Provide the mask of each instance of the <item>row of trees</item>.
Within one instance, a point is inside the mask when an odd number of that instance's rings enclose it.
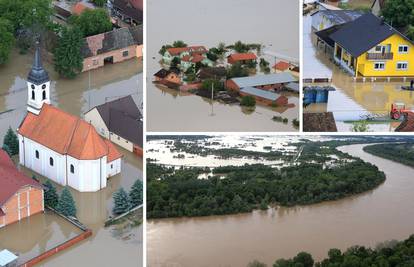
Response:
[[[116,216],[117,215],[124,213],[142,204],[143,202],[143,185],[141,180],[136,180],[136,181],[131,188],[129,195],[125,190],[125,189],[121,187],[120,189],[113,194],[114,204],[113,212]]]
[[[414,40],[414,0],[387,0],[383,9],[382,14],[387,22],[394,27],[398,28],[402,31],[405,32],[408,37],[412,40]]]
[[[319,262],[315,262],[311,254],[305,252],[301,252],[291,259],[278,259],[273,265],[273,267],[354,267],[363,267],[374,266],[383,267],[414,266],[414,235],[411,235],[409,238],[403,241],[398,241],[394,240],[386,242],[380,244],[374,249],[361,246],[354,246],[349,248],[344,252],[335,248],[329,250],[328,257]],[[248,264],[248,267],[266,267],[267,265],[258,261],[254,261]]]
[[[253,165],[221,167],[214,169],[214,175],[206,179],[198,179],[200,171],[198,168],[182,168],[172,173],[170,169],[149,163],[147,168],[148,194],[148,214],[149,218],[171,217],[217,215],[247,212],[259,207],[265,208],[271,204],[278,204],[286,206],[301,204],[307,204],[337,199],[369,190],[374,188],[385,180],[385,175],[375,166],[360,160],[356,160],[347,164],[326,169],[322,164],[311,164],[305,163],[298,166],[286,167],[279,170],[260,164]],[[219,178],[225,173],[225,179]]]
[[[363,148],[364,151],[374,155],[407,165],[413,167],[414,167],[414,143],[410,142],[409,143],[399,144],[379,144],[367,146]]]
[[[58,212],[66,216],[76,217],[77,210],[76,209],[76,205],[72,195],[67,185],[62,191],[60,197],[57,192],[55,187],[50,180],[47,180],[44,185],[45,190],[44,197],[45,206],[50,207],[54,209]]]

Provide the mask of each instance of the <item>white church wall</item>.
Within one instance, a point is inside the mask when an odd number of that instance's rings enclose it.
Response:
[[[92,160],[79,160],[72,157],[68,155],[68,185],[81,192],[95,192],[101,189],[106,187],[106,182],[102,183],[101,177],[106,177],[106,169],[102,169],[100,165],[105,165],[106,159],[104,162],[102,159]],[[74,167],[74,173],[71,172],[71,165],[75,166]]]
[[[107,171],[108,177],[110,177],[119,174],[121,171],[121,158],[120,158],[108,163],[107,166]]]

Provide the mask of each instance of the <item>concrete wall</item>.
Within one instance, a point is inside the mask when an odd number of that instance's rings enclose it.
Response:
[[[43,189],[27,186],[22,188],[18,191],[1,207],[5,214],[4,216],[0,217],[0,228],[4,226],[8,225],[30,216],[44,211],[43,193]]]

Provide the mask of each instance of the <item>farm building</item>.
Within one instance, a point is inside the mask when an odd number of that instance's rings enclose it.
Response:
[[[236,54],[232,54],[227,57],[227,62],[230,64],[234,64],[238,62],[242,64],[247,64],[247,63],[252,61],[256,61],[257,57],[254,53],[234,53]]]
[[[85,120],[92,124],[100,135],[108,139],[112,142],[120,146],[129,151],[141,156],[143,155],[143,125],[142,116],[135,102],[131,96],[127,96],[98,106],[85,113]]]
[[[127,23],[131,25],[137,25],[142,24],[143,20],[143,1],[141,0],[112,0],[112,10],[113,14],[120,18]]]
[[[168,86],[170,84],[176,85],[180,85],[182,82],[178,71],[162,69],[155,73],[154,76],[154,82],[164,84]]]
[[[252,96],[257,100],[255,101],[261,102],[267,105],[286,106],[288,103],[288,98],[284,96],[277,93],[266,90],[260,89],[258,89],[254,87],[244,87],[239,92],[241,96]]]
[[[233,78],[226,81],[226,87],[231,90],[240,91],[241,88],[248,87],[253,87],[261,89],[270,90],[277,90],[283,88],[284,85],[293,82],[297,82],[297,79],[293,75],[288,72],[282,72],[282,73],[251,76],[247,77]]]
[[[86,71],[104,66],[106,64],[118,63],[133,58],[142,58],[143,38],[143,30],[142,25],[129,28],[125,27],[108,32],[88,37],[84,39],[84,43],[81,49],[81,52],[84,59],[83,62],[83,71]]]
[[[17,169],[7,153],[3,150],[0,149],[0,228],[13,223],[30,216],[44,211],[43,190],[42,185],[33,179],[28,177]]]
[[[167,64],[170,64],[174,57],[178,57],[180,59],[186,56],[189,56],[200,55],[206,58],[206,53],[209,51],[203,46],[189,46],[185,47],[178,47],[168,48],[165,52],[163,56],[163,62]]]

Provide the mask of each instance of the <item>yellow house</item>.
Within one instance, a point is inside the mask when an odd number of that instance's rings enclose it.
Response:
[[[352,75],[356,77],[358,76],[371,77],[414,77],[414,45],[412,41],[379,18],[371,13],[367,13],[354,21],[344,25],[328,37],[334,41],[333,59]]]

